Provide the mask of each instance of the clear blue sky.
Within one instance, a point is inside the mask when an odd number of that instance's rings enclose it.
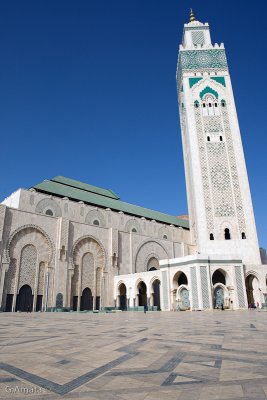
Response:
[[[236,100],[253,200],[260,245],[267,248],[266,187],[267,174],[266,161],[267,138],[266,129],[266,25],[267,3],[262,1],[246,2],[224,0],[218,4],[213,1],[161,0],[0,0],[0,121],[1,143],[0,170],[0,200],[20,187],[26,188],[56,175],[63,175],[99,186],[112,189],[126,201],[175,215],[186,213],[187,209],[175,76],[178,50],[182,35],[183,23],[188,21],[189,7],[193,7],[199,20],[210,23],[213,42],[225,42]]]

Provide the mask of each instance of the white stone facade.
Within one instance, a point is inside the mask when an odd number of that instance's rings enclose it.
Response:
[[[232,86],[223,44],[212,45],[208,24],[193,21],[184,26],[184,34],[178,61],[177,82],[190,226],[166,223],[136,214],[130,206],[129,213],[121,211],[111,195],[115,208],[102,206],[106,201],[101,189],[101,206],[67,198],[61,193],[20,189],[3,202],[0,206],[0,308],[7,311],[25,310],[25,306],[37,311],[56,307],[77,310],[99,309],[109,307],[134,310],[147,305],[162,310],[205,310],[223,306],[229,309],[247,308],[251,304],[261,306],[267,304],[267,264],[266,252],[262,249],[260,255],[253,209]],[[76,191],[83,197],[82,184],[77,181]],[[100,198],[96,191],[92,196]],[[148,215],[153,215],[148,209]]]
[[[132,276],[136,273],[142,274],[150,268],[159,268],[159,260],[166,258],[180,257],[194,253],[195,249],[191,244],[190,231],[143,218],[134,217],[123,213],[99,208],[81,203],[29,190],[20,189],[3,202],[0,207],[1,269],[1,281],[0,292],[2,309],[7,309],[7,295],[13,295],[11,307],[14,312],[16,308],[16,296],[23,284],[28,284],[32,289],[34,310],[38,302],[37,296],[42,296],[42,305],[36,308],[43,310],[47,308],[56,306],[58,294],[62,294],[64,308],[73,308],[73,297],[77,296],[77,309],[80,309],[81,294],[86,287],[91,289],[93,300],[93,308],[110,307],[115,307],[114,288],[114,278],[119,279],[126,274]],[[92,270],[90,273],[90,260],[84,262],[84,255],[92,254]],[[28,246],[36,254],[35,258],[24,251]],[[21,281],[21,275],[28,276],[28,280]],[[54,216],[45,214],[49,209]]]

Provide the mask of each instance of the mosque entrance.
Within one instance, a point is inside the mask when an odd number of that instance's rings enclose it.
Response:
[[[157,278],[153,283],[152,288],[153,286],[153,306],[156,306],[159,311],[160,309],[160,282]]]
[[[90,288],[85,288],[82,293],[81,300],[80,310],[82,311],[89,310],[93,310],[93,298],[92,293]]]
[[[32,311],[33,305],[33,299],[32,290],[30,286],[28,285],[23,285],[20,289],[17,297],[16,304],[16,311],[24,312],[28,311]]]
[[[251,274],[247,276],[245,280],[246,288],[248,303],[251,307],[255,307],[257,304],[261,302],[261,296],[259,286],[259,282],[256,276],[252,274]]]
[[[119,288],[119,308],[122,310],[126,310],[127,308],[126,290],[126,288],[125,284],[122,283]]]
[[[142,281],[141,281],[138,286],[138,305],[141,306],[145,306],[143,305],[147,304],[147,289],[146,284]]]
[[[224,290],[223,288],[218,286],[218,287],[215,288],[214,293],[215,304],[215,308],[221,308],[224,303]]]
[[[180,293],[181,305],[182,307],[187,309],[190,308],[189,291],[187,289],[183,288]]]

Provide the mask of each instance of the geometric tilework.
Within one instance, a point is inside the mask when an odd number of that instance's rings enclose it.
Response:
[[[163,302],[163,310],[167,310],[169,308],[168,291],[167,275],[167,271],[163,271],[162,274],[162,284]]]
[[[236,265],[235,269],[235,273],[237,289],[238,298],[239,306],[240,308],[244,308],[246,306],[245,304],[244,291],[242,277],[241,267],[239,266],[237,267]]]
[[[208,278],[207,267],[205,266],[200,266],[200,271],[201,285],[202,291],[203,307],[204,309],[208,309],[210,308],[209,295],[208,282]]]
[[[267,354],[264,344],[266,333],[264,312],[250,311],[227,311],[214,310],[209,312],[151,313],[144,315],[144,313],[90,314],[76,314],[58,313],[54,315],[43,313],[35,313],[34,318],[21,313],[6,313],[1,320],[0,338],[2,344],[0,370],[1,398],[29,398],[27,390],[38,389],[34,399],[85,399],[138,400],[149,399],[192,400],[234,399],[239,400],[266,399],[267,383],[266,358]],[[12,390],[24,390],[14,395],[7,391],[8,387]]]
[[[197,281],[196,272],[196,267],[190,267],[191,284],[192,290],[192,302],[193,300],[192,308],[194,309],[199,308],[198,295]]]
[[[240,187],[239,182],[237,166],[236,162],[235,153],[232,137],[230,125],[227,108],[227,104],[225,107],[222,107],[222,112],[224,128],[226,138],[227,150],[231,176],[236,208],[236,212],[238,220],[239,227],[240,233],[244,232],[246,231],[246,227],[243,207]]]
[[[207,142],[207,149],[209,165],[211,184],[213,196],[213,204],[215,215],[216,217],[233,216],[235,215],[234,209],[234,205],[232,189],[231,185],[229,169],[227,159],[226,147],[224,142]]]
[[[195,117],[197,134],[199,151],[202,180],[204,200],[205,204],[206,216],[207,226],[207,230],[211,232],[214,230],[214,224],[213,213],[211,193],[211,189],[210,184],[207,158],[206,149],[206,141],[204,138],[203,128],[201,114],[200,107],[194,108],[195,112]]]
[[[224,49],[213,49],[211,50],[196,50],[180,51],[179,56],[180,65],[183,71],[183,72],[197,69],[199,71],[211,69],[228,69],[226,57]]]
[[[205,41],[204,38],[204,32],[202,31],[192,31],[192,40],[194,45],[199,45],[197,44],[203,45]]]

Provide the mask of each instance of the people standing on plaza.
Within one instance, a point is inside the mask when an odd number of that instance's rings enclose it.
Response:
[[[144,312],[145,314],[148,310],[148,306],[146,302],[144,305]]]
[[[224,310],[224,306],[222,302],[221,306],[221,310]]]

